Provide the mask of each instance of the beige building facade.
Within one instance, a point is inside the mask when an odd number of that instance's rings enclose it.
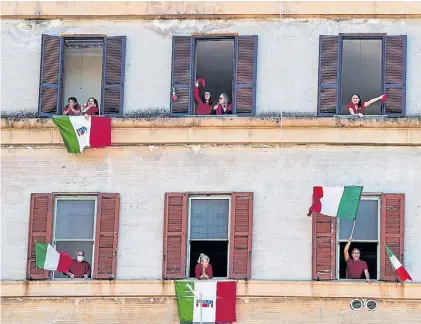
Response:
[[[225,200],[227,217],[224,274],[217,277],[237,279],[237,323],[419,323],[421,316],[421,242],[419,235],[421,224],[421,96],[418,90],[421,83],[421,3],[415,2],[228,2],[71,2],[2,2],[1,165],[2,169],[1,244],[1,323],[179,323],[173,279],[188,276],[195,254],[190,225],[194,216],[194,200]],[[342,247],[349,228],[336,221],[307,217],[314,185],[341,186],[364,185],[362,209],[374,223],[360,221],[356,239],[369,263],[373,282],[346,280],[343,275]],[[92,226],[89,239],[72,239],[80,246],[88,247],[94,279],[72,281],[34,269],[31,243],[37,235],[44,235],[51,244],[73,248],[68,239],[59,240],[59,217],[67,208],[92,214],[92,224],[78,223],[77,234]],[[194,81],[199,75],[199,37],[232,40],[234,57],[231,96],[234,114],[223,116],[195,116]],[[75,155],[67,153],[58,130],[49,118],[60,111],[73,92],[82,103],[91,95],[99,99],[102,114],[112,116],[112,146]],[[375,103],[363,118],[350,117],[343,108],[356,81],[368,86],[362,97],[389,94],[385,103]],[[398,283],[383,250],[386,241],[412,276],[413,282]],[[190,229],[177,250],[178,241],[171,240],[171,219]],[[55,78],[43,75],[56,64],[63,83],[49,82]],[[112,241],[100,241],[113,219]],[[107,63],[117,57],[118,81]],[[109,101],[109,89],[118,89],[119,100]],[[245,233],[237,231],[238,219],[247,220]],[[92,209],[71,205],[75,202],[92,201]],[[362,299],[362,309],[352,310],[358,301]],[[219,265],[218,254],[210,260]],[[179,98],[172,99],[173,88]]]

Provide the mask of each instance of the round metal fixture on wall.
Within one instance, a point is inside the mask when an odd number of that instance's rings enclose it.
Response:
[[[372,300],[369,300],[365,301],[365,307],[370,311],[374,311],[376,310],[378,305],[377,302],[378,301]]]
[[[353,299],[350,304],[350,308],[355,311],[357,311],[361,310],[362,307],[364,307],[364,302],[360,299]]]

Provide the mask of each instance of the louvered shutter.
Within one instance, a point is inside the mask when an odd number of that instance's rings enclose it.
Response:
[[[257,67],[257,57],[258,35],[252,36],[238,36],[236,39],[236,73],[234,95],[234,105],[235,113],[240,116],[246,116],[255,115],[256,111],[256,89]]]
[[[52,224],[53,216],[53,198],[52,194],[42,193],[31,194],[29,227],[27,261],[27,279],[31,280],[42,279],[48,279],[49,277],[48,271],[45,271],[36,267],[36,256],[35,252],[36,242],[45,243],[51,243]]]
[[[38,107],[40,116],[49,116],[61,113],[62,79],[63,64],[62,60],[63,50],[63,39],[59,36],[42,35],[41,56],[40,78],[39,99],[39,103]]]
[[[98,195],[97,208],[95,241],[94,270],[94,279],[116,279],[118,233],[120,202],[120,195],[116,193],[101,193]]]
[[[104,40],[103,76],[103,93],[102,97],[101,114],[108,115],[123,115],[124,94],[125,72],[126,36],[114,36],[112,37],[106,37]]]
[[[406,62],[407,38],[405,34],[404,36],[386,36],[385,39],[386,44],[385,64],[384,89],[388,99],[384,102],[384,113],[389,116],[401,116],[405,115],[406,107]]]
[[[249,192],[244,193],[233,193],[231,203],[231,219],[230,240],[229,263],[229,278],[234,279],[248,279],[251,275],[251,262],[252,240],[253,207],[253,193]]]
[[[312,276],[313,280],[331,280],[336,278],[335,266],[336,256],[336,217],[332,217],[318,214],[313,214],[312,219]]]
[[[186,247],[187,213],[187,194],[183,193],[165,193],[165,200],[164,231],[163,254],[163,279],[181,279],[185,278],[186,273]]]
[[[191,60],[192,37],[188,36],[174,36],[173,39],[172,67],[171,88],[170,98],[171,102],[171,114],[176,115],[184,115],[189,114],[191,102],[192,90],[191,92],[192,77],[191,73],[192,69],[191,65],[192,59]],[[177,96],[176,102],[172,98],[172,92],[174,88]]]
[[[337,107],[339,107],[339,100],[340,88],[338,78],[340,72],[339,63],[341,48],[338,36],[329,36],[321,35],[319,39],[319,71],[318,94],[318,114],[322,116],[334,116],[337,112]]]
[[[404,264],[404,194],[382,194],[381,199],[381,225],[380,248],[380,280],[389,281],[395,281],[397,277],[393,269],[385,248],[385,244],[389,247],[401,263]]]

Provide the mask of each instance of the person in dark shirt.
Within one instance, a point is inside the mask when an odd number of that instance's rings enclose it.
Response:
[[[352,249],[352,259],[349,255],[349,248],[351,244],[352,240],[352,236],[350,236],[348,241],[344,249],[344,255],[346,263],[346,279],[361,279],[364,272],[367,283],[371,283],[367,263],[364,261],[360,260],[360,250],[356,248]]]
[[[201,253],[198,260],[198,263],[195,268],[195,273],[196,279],[200,280],[211,279],[213,278],[213,274],[212,267],[209,263],[210,260],[208,256],[202,253]]]
[[[91,268],[90,264],[86,261],[84,261],[84,251],[78,249],[77,254],[77,260],[73,259],[71,264],[69,267],[69,272],[65,273],[68,277],[72,279],[75,278],[83,278],[88,279],[91,275]]]

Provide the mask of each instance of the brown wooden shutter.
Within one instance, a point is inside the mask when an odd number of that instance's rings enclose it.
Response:
[[[163,254],[163,279],[183,279],[186,275],[186,265],[187,215],[187,194],[183,193],[165,193],[165,200],[164,231]]]
[[[313,280],[331,280],[336,278],[335,264],[336,260],[336,217],[332,217],[318,214],[313,214],[312,219],[312,230],[313,234],[312,243],[312,276]]]
[[[389,116],[401,116],[405,115],[406,105],[406,50],[407,38],[405,34],[400,36],[386,36],[385,39],[386,44],[385,63],[385,75],[384,80],[385,82],[384,87],[387,98],[384,104],[384,112]]]
[[[251,275],[251,262],[252,240],[253,208],[253,192],[247,192],[245,193],[232,193],[231,208],[230,245],[229,258],[229,278],[236,279],[248,279]]]
[[[321,35],[319,41],[319,71],[318,94],[318,114],[328,116],[335,115],[337,112],[337,108],[339,105],[339,100],[340,86],[338,83],[338,77],[341,69],[339,66],[339,60],[341,49],[338,36],[329,36]]]
[[[171,87],[171,92],[169,95],[171,102],[171,114],[176,115],[185,115],[189,113],[191,102],[192,90],[191,92],[192,74],[192,60],[191,55],[192,41],[192,37],[188,36],[173,36],[172,70]],[[177,95],[177,100],[173,102],[172,95],[172,91],[174,87]]]
[[[31,195],[30,215],[29,224],[28,246],[27,259],[27,279],[31,280],[40,279],[48,279],[49,275],[48,271],[45,271],[36,267],[36,259],[35,250],[36,242],[45,243],[51,243],[52,226],[53,216],[53,195],[46,193],[35,193]]]
[[[393,269],[385,248],[385,244],[389,247],[402,264],[404,264],[404,194],[382,194],[381,199],[381,223],[380,248],[380,280],[389,281],[395,281],[397,277]]]
[[[101,193],[98,195],[97,208],[96,227],[94,265],[94,279],[116,279],[118,233],[120,202],[120,195],[116,193]]]
[[[49,116],[61,113],[62,74],[63,68],[62,69],[63,39],[59,36],[42,35],[40,77],[39,100],[39,112],[40,116]]]
[[[252,36],[238,36],[236,40],[237,41],[236,52],[236,73],[234,95],[234,105],[236,115],[245,116],[254,115],[256,108],[256,91],[257,69],[257,55],[258,35]]]
[[[101,113],[105,115],[123,115],[124,93],[125,72],[126,36],[114,36],[112,37],[106,37],[104,41],[103,75],[103,101],[101,107]]]

